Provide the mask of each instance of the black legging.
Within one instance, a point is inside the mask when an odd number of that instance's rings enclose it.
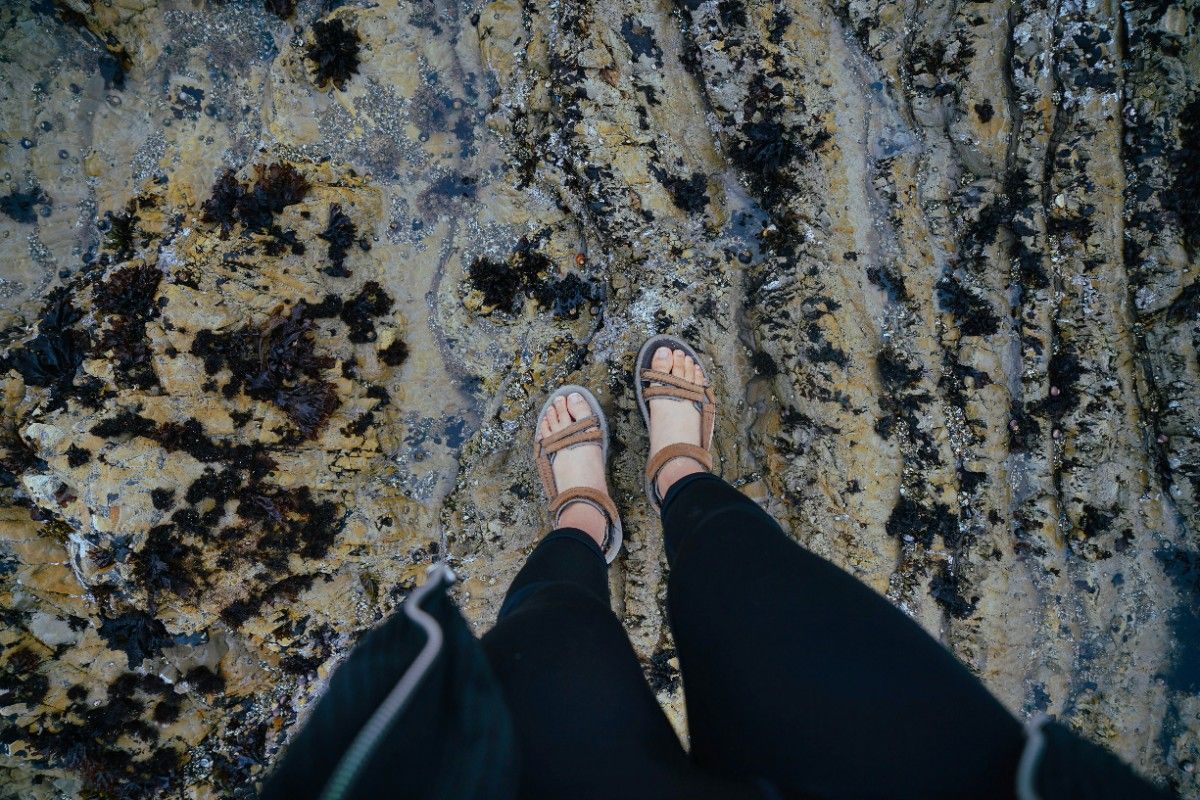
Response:
[[[798,546],[764,510],[714,475],[694,475],[677,482],[664,500],[663,524],[669,568],[668,607],[681,668],[692,748],[688,757],[649,688],[622,625],[611,610],[605,561],[593,540],[577,529],[556,529],[538,545],[510,587],[498,623],[482,640],[514,719],[521,752],[521,798],[738,798],[742,797],[897,798],[1014,798],[1014,776],[1024,742],[1022,727],[951,654],[882,597],[840,569]]]

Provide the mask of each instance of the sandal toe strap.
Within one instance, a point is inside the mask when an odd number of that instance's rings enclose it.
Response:
[[[559,431],[550,434],[538,440],[538,444],[544,454],[550,454],[583,441],[601,440],[602,434],[598,418],[594,415],[576,421]],[[594,432],[595,435],[585,438],[575,438],[582,434]]]

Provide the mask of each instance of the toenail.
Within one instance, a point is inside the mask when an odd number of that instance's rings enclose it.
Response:
[[[583,401],[583,396],[578,392],[571,392],[568,398],[572,401],[579,402]]]
[[[667,357],[671,355],[671,351],[666,347],[660,347],[656,352],[656,357]]]

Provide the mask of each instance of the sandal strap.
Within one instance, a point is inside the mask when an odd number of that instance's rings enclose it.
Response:
[[[557,526],[559,514],[567,506],[573,503],[580,502],[586,503],[594,507],[606,516],[607,522],[606,541],[611,535],[611,530],[615,521],[619,518],[619,512],[615,504],[609,495],[591,487],[583,486],[577,486],[565,490],[553,497],[549,504],[549,511]]]
[[[543,441],[537,442],[537,455],[551,456],[561,451],[580,444],[603,441],[603,431],[597,426],[589,429],[578,430],[564,437],[557,438],[548,445]]]
[[[700,387],[688,388],[669,386],[661,386],[653,385],[643,389],[643,397],[647,399],[658,397],[664,397],[702,403],[707,401],[707,396]]]
[[[702,465],[705,470],[712,472],[713,462],[711,454],[707,449],[688,443],[674,443],[661,449],[648,461],[646,469],[646,476],[654,486],[659,473],[670,461],[683,457],[693,459]]]
[[[561,430],[550,434],[540,439],[540,443],[546,453],[552,453],[571,445],[552,446],[569,438],[582,431],[586,431],[595,428],[599,433],[600,427],[598,416],[592,415],[573,422]]]
[[[551,456],[562,450],[578,445],[599,442],[603,441],[603,433],[598,425],[587,429],[578,430],[564,438],[559,438],[548,447],[544,447],[544,440],[535,441],[535,465],[546,496],[552,500],[559,494],[554,476]]]
[[[716,414],[716,398],[711,386],[699,384],[673,375],[649,368],[640,371],[641,380],[665,385],[652,385],[643,389],[642,396],[647,402],[654,398],[669,398],[695,402],[701,411],[700,448],[706,452],[710,449]],[[712,461],[709,456],[705,467],[711,471]],[[667,448],[659,453],[666,452]]]
[[[683,389],[700,389],[705,388],[701,385],[674,375],[649,368],[645,368],[641,370],[641,379],[645,381],[659,383]]]

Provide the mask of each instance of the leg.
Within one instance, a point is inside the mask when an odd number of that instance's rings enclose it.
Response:
[[[511,585],[495,626],[483,639],[484,649],[501,686],[514,723],[521,752],[521,797],[526,798],[607,798],[744,797],[748,792],[708,778],[692,765],[649,688],[625,632],[610,607],[607,568],[601,547],[608,524],[603,511],[592,503],[572,503],[559,509],[556,529],[537,546]],[[553,459],[538,468],[552,470],[552,482],[542,475],[549,496],[576,486],[607,493],[601,443],[588,437],[577,444],[553,449]],[[539,423],[537,453],[542,453],[542,443],[587,419],[594,411],[579,392],[550,403]]]
[[[698,763],[732,777],[763,776],[788,792],[803,792],[826,798],[1013,798],[1016,767],[1024,741],[1021,726],[949,652],[886,600],[842,570],[801,548],[758,506],[715,476],[698,474],[675,483],[664,500],[663,519],[670,573],[668,605],[680,659],[694,755]]]
[[[754,795],[705,777],[689,762],[675,734],[649,688],[625,632],[610,607],[606,563],[594,538],[577,529],[558,529],[541,542],[511,585],[497,624],[483,639],[486,654],[499,680],[513,718],[522,755],[521,798],[614,798],[739,797]]]

